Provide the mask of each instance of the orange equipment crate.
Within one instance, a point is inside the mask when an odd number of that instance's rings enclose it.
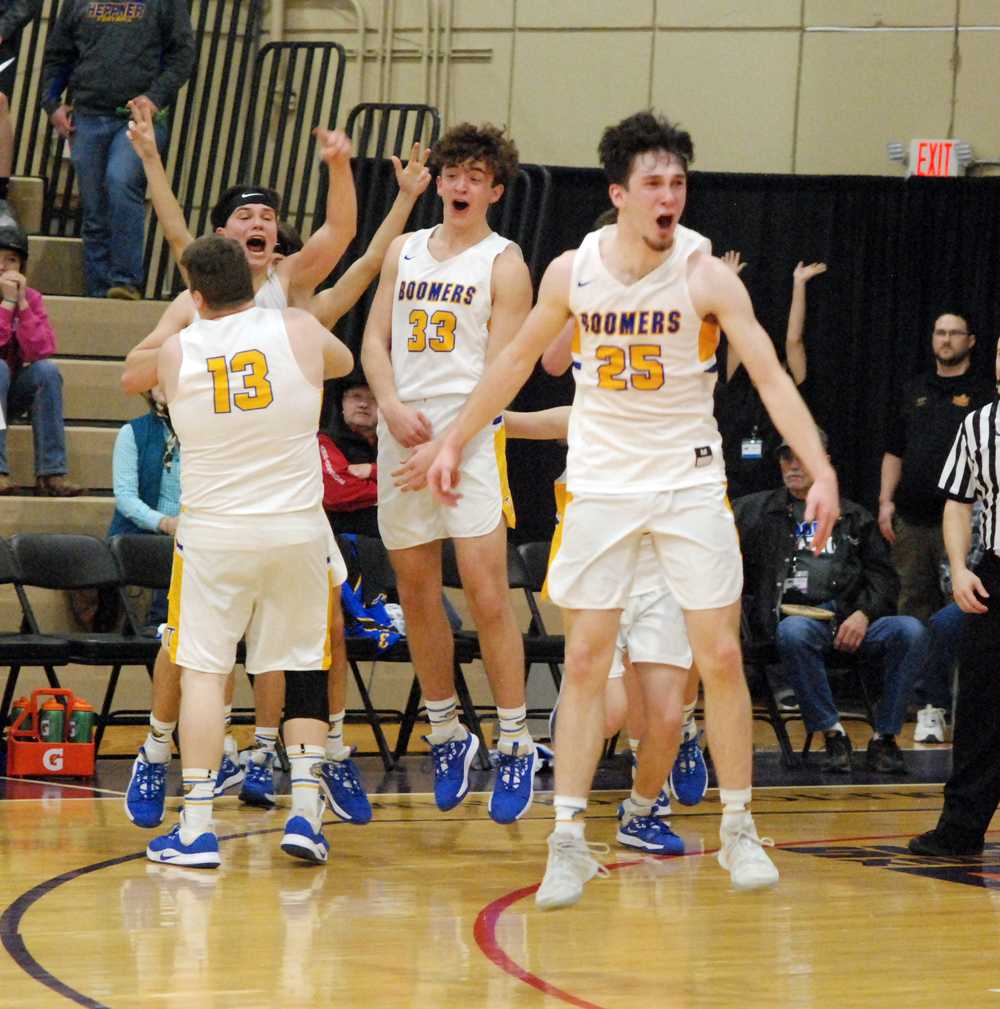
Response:
[[[95,746],[93,742],[73,743],[67,741],[71,713],[75,699],[73,692],[66,689],[42,688],[32,692],[29,706],[22,711],[10,728],[7,743],[7,774],[11,776],[61,776],[90,777],[95,773]],[[35,738],[33,729],[21,727],[26,724],[37,727],[39,723],[40,697],[54,697],[63,704],[63,739],[42,741]]]

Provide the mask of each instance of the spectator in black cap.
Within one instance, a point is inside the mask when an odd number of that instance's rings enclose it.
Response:
[[[841,498],[841,514],[825,547],[817,556],[812,549],[816,523],[804,520],[805,500],[813,480],[787,442],[781,442],[778,455],[784,487],[741,497],[733,502],[744,560],[751,632],[757,641],[775,641],[786,674],[796,694],[808,732],[823,732],[830,771],[845,773],[851,771],[851,746],[830,689],[825,661],[834,650],[878,661],[883,667],[883,691],[865,761],[869,770],[885,774],[904,774],[907,769],[895,739],[902,727],[915,676],[923,664],[928,644],[928,631],[916,618],[895,615],[898,579],[873,516],[857,504]]]

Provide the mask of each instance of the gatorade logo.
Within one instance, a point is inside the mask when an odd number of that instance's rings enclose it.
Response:
[[[63,769],[64,765],[64,750],[61,748],[53,748],[45,751],[43,755],[42,761],[45,768],[50,771],[58,771]]]

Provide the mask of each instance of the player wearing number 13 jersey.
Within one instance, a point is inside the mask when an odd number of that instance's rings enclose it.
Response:
[[[223,742],[223,689],[241,638],[246,638],[246,669],[251,675],[279,668],[286,670],[285,739],[292,767],[292,808],[280,847],[289,854],[317,863],[326,862],[328,846],[321,832],[322,811],[317,770],[323,758],[327,727],[326,667],[330,664],[329,639],[336,588],[347,572],[331,540],[322,507],[322,478],[315,443],[324,380],[350,372],[352,354],[311,316],[302,311],[255,307],[250,269],[240,246],[231,239],[214,236],[193,241],[181,258],[199,320],[166,340],[158,352],[155,375],[143,379],[162,387],[186,455],[181,478],[181,515],[176,537],[165,642],[172,660],[181,667],[182,693],[179,726],[186,800],[179,827],[148,845],[150,860],[204,867],[219,865],[218,842],[212,826],[212,802]]]
[[[573,317],[578,327],[578,381],[569,430],[568,502],[560,547],[547,578],[551,597],[565,609],[566,657],[556,744],[555,829],[549,840],[549,860],[535,902],[545,909],[576,903],[588,879],[607,872],[595,861],[584,838],[583,816],[601,742],[601,697],[641,543],[649,535],[667,583],[683,609],[689,642],[705,688],[708,731],[723,805],[719,859],[737,889],[755,889],[777,883],[778,872],[763,849],[749,811],[752,762],[751,711],[739,647],[740,556],[732,518],[726,507],[718,435],[711,417],[716,320],[739,351],[776,425],[816,478],[808,511],[819,520],[825,543],[838,511],[837,484],[810,416],[757,321],[744,286],[722,262],[710,256],[679,223],[686,202],[687,167],[694,154],[690,134],[651,112],[640,112],[604,130],[599,149],[618,223],[589,236],[580,249],[562,255],[546,269],[535,308],[508,346],[490,367],[443,441],[426,478],[440,499],[463,507],[452,489],[463,447],[488,417],[507,404],[530,374],[539,356]]]

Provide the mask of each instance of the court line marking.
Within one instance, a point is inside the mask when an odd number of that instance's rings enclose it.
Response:
[[[474,938],[484,956],[500,969],[517,980],[545,994],[581,1009],[608,1009],[601,1005],[559,988],[520,965],[503,949],[497,937],[497,927],[504,912],[513,905],[536,892],[541,882],[511,892],[487,904],[477,915],[473,929]],[[912,831],[901,834],[875,835],[801,841],[787,841],[774,846],[778,849],[794,846],[801,847],[828,844],[892,840],[912,836]],[[714,855],[720,849],[716,848],[676,855],[648,855],[642,859],[605,864],[606,870],[615,871],[640,865],[650,859],[656,861],[670,861],[686,858]],[[987,830],[987,835],[1000,832]],[[855,813],[867,813],[867,810],[859,810]]]
[[[15,783],[29,783],[61,788],[102,793],[108,796],[124,797],[127,793],[120,791],[92,786],[76,785],[44,778],[40,779],[0,775],[0,781],[7,781]],[[1,801],[25,801],[24,799],[5,798]],[[42,797],[30,797],[37,800]]]
[[[32,956],[20,931],[20,924],[26,912],[38,901],[60,886],[86,875],[108,868],[146,858],[144,850],[70,870],[37,884],[14,899],[0,915],[0,941],[17,966],[33,979],[69,1000],[89,1009],[113,1009],[73,988],[48,971]],[[502,970],[521,981],[580,1009],[605,1009],[599,1005],[585,1000],[550,984],[519,965],[502,949],[496,937],[496,927],[500,917],[506,908],[536,891],[540,883],[513,891],[487,905],[478,914],[473,927],[475,941],[485,956]],[[912,835],[907,833],[806,841],[784,841],[778,847],[893,839]],[[716,853],[716,848],[674,856],[651,856],[607,865],[608,871],[614,871],[643,864],[650,858],[660,862],[670,858],[702,857]],[[222,835],[217,839],[221,842],[283,832],[284,826]],[[868,810],[853,810],[854,814],[868,813]]]

